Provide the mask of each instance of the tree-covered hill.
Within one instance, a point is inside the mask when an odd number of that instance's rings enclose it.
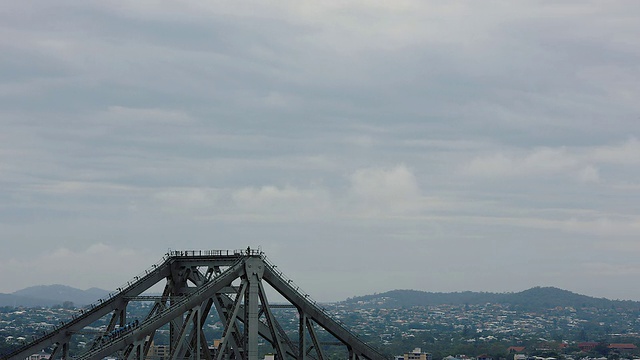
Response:
[[[471,292],[472,291],[446,293],[428,292],[413,290],[394,290],[382,293],[351,298],[344,302],[349,303],[358,303],[372,307],[408,307],[450,304],[455,305],[477,305],[491,303],[509,305],[516,309],[531,311],[542,310],[556,307],[589,308],[613,308],[631,310],[640,310],[640,301],[614,300],[592,297],[553,287],[535,287],[521,292],[509,293]]]

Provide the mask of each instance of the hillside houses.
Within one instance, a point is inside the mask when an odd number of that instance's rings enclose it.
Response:
[[[631,311],[619,312],[615,309],[555,307],[538,311],[520,311],[506,305],[489,303],[478,305],[438,305],[395,308],[378,299],[374,305],[363,301],[357,304],[341,303],[326,305],[327,311],[367,342],[393,355],[406,353],[407,348],[421,348],[431,353],[436,360],[451,356],[461,360],[466,360],[464,354],[472,359],[484,354],[496,360],[504,359],[527,360],[533,356],[550,357],[554,354],[576,354],[576,359],[588,356],[597,357],[597,351],[621,357],[637,354],[638,333],[640,333],[640,313]],[[0,347],[9,348],[31,340],[35,336],[40,336],[60,322],[72,318],[79,310],[56,308],[28,308],[22,309],[0,308]],[[297,312],[293,309],[273,309],[274,315],[287,332],[295,332],[298,328]],[[213,313],[207,330],[214,334],[222,329]],[[169,335],[159,333],[158,341]],[[514,355],[523,355],[525,359],[515,359]],[[607,344],[600,344],[606,338]]]

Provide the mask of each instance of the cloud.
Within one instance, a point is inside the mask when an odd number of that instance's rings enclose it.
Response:
[[[343,141],[348,144],[358,147],[365,148],[370,148],[374,146],[375,145],[375,141],[374,137],[367,135],[354,135],[356,136],[351,136],[344,139]]]
[[[563,221],[561,229],[568,232],[593,235],[610,239],[601,246],[602,250],[611,249],[617,247],[616,243],[619,238],[623,243],[627,243],[624,239],[640,237],[640,218],[635,216],[622,214],[615,217],[608,217],[601,214],[591,217],[574,217]],[[634,249],[640,250],[640,246],[634,245]]]
[[[153,194],[154,199],[160,202],[161,206],[164,211],[182,213],[189,213],[195,210],[206,211],[220,205],[220,201],[223,194],[222,190],[209,188],[165,188]]]
[[[421,191],[416,178],[412,171],[403,163],[392,168],[366,168],[357,170],[349,177],[350,183],[349,193],[357,208],[362,212],[369,215],[373,214],[396,215],[413,212],[420,209],[421,201]]]
[[[501,152],[490,155],[480,156],[473,159],[466,165],[464,170],[468,175],[491,178],[498,177],[523,177],[533,175],[543,175],[563,173],[571,171],[575,171],[580,164],[577,158],[571,154],[564,148],[538,148],[528,152],[519,154],[513,153],[506,154]]]
[[[596,262],[592,263],[586,264],[584,266],[585,274],[592,276],[603,276],[609,278],[616,278],[632,276],[633,277],[637,277],[640,273],[640,267],[636,264],[616,264],[600,262]]]
[[[296,101],[292,96],[278,92],[271,92],[264,97],[263,102],[266,106],[270,107],[279,108],[288,108],[295,105]]]
[[[279,187],[268,185],[259,187],[247,187],[234,190],[231,194],[231,198],[236,211],[248,215],[257,215],[264,218],[271,219],[288,219],[287,221],[306,218],[312,219],[318,216],[328,216],[332,205],[332,200],[330,195],[326,190],[319,187],[307,189],[300,189],[290,186]]]
[[[611,166],[618,166],[625,167],[639,162],[640,142],[635,138],[631,138],[625,142],[613,145],[599,145],[587,147],[547,147],[528,149],[512,148],[482,155],[475,156],[463,166],[462,170],[464,174],[480,178],[513,178],[562,176],[584,183],[599,183],[602,179],[600,166],[606,166],[607,170],[611,171]]]
[[[578,177],[579,181],[583,182],[584,183],[596,183],[600,181],[600,179],[599,170],[593,166],[589,165],[587,165],[579,172]]]
[[[35,285],[63,283],[70,286],[86,289],[97,286],[111,290],[124,283],[143,271],[146,267],[159,259],[150,259],[138,251],[131,248],[117,248],[100,242],[73,249],[61,247],[49,252],[37,253],[26,259],[20,259],[8,257],[0,263],[0,271],[15,274],[23,274],[19,278],[11,277],[4,279],[0,291],[11,292],[26,287]],[[145,261],[150,262],[145,265]]]
[[[289,186],[281,188],[274,186],[263,186],[258,188],[252,187],[243,188],[236,191],[235,190],[232,196],[234,201],[240,206],[259,207],[265,205],[269,206],[279,202],[287,202],[287,201],[314,197],[314,192],[302,191]]]
[[[590,152],[589,157],[598,162],[602,163],[619,164],[628,165],[640,163],[640,145],[640,141],[633,137],[620,144],[597,147]]]
[[[116,184],[116,183],[82,181],[58,181],[56,182],[52,182],[36,184],[27,187],[29,191],[39,192],[43,194],[54,195],[76,195],[97,193],[106,194],[104,193],[121,194],[137,190],[130,186]]]
[[[334,248],[344,250],[339,266],[351,266],[353,280],[373,261],[398,260],[409,252],[433,258],[433,268],[449,266],[450,254],[486,259],[485,280],[506,273],[494,257],[511,258],[525,249],[535,263],[558,262],[536,244],[579,250],[581,258],[603,254],[613,258],[636,237],[639,145],[640,44],[638,14],[628,2],[569,1],[559,2],[522,1],[452,2],[436,0],[284,2],[206,2],[190,0],[177,4],[162,0],[40,3],[27,0],[12,3],[0,12],[0,53],[0,122],[0,239],[5,246],[0,262],[30,260],[33,247],[66,258],[115,252],[120,246],[153,249],[209,246],[214,232],[217,244],[230,246],[260,238],[266,248],[278,249],[295,274],[308,268],[308,248],[313,244],[327,244],[326,267],[338,266]],[[458,286],[491,287],[473,268],[457,272]],[[393,285],[393,276],[367,273],[382,282],[369,282],[381,292]],[[348,284],[338,291],[327,286],[326,293],[351,296],[360,291]],[[435,286],[404,273],[405,285]],[[320,271],[312,277],[325,284],[334,283]],[[522,282],[504,277],[504,286],[522,287]],[[579,266],[567,250],[567,267]],[[106,246],[88,254],[88,246],[99,243]],[[533,272],[522,281],[541,279]]]
[[[328,188],[320,183],[315,183],[305,188],[290,185],[280,186],[273,185],[221,188],[208,188],[192,187],[163,189],[154,193],[154,199],[160,203],[162,208],[170,212],[192,213],[205,218],[221,216],[225,218],[242,219],[246,221],[281,221],[292,222],[301,220],[312,221],[331,218],[342,219],[365,216],[374,218],[378,217],[395,216],[412,213],[417,214],[422,208],[423,198],[416,177],[406,165],[402,164],[389,168],[362,168],[355,171],[348,177],[349,184],[345,191]],[[444,202],[437,206],[448,206]],[[435,203],[439,200],[432,199]]]
[[[280,187],[273,185],[264,185],[232,188],[191,187],[177,188],[167,188],[156,191],[153,196],[155,202],[165,211],[171,213],[189,215],[201,219],[225,219],[250,222],[257,221],[261,222],[268,221],[286,222],[307,221],[330,216],[336,205],[332,196],[326,189],[320,186],[313,186],[306,188],[299,188],[289,185]]]
[[[132,124],[145,124],[145,126],[154,126],[154,124],[165,124],[188,125],[192,120],[188,114],[178,110],[168,110],[157,108],[135,108],[120,106],[109,106],[102,117],[103,121],[109,123]]]

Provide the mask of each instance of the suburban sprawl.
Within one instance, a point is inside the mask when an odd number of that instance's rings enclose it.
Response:
[[[429,293],[407,290],[399,290],[349,299],[338,303],[322,304],[330,314],[364,340],[392,358],[436,360],[472,359],[476,360],[579,359],[632,359],[639,355],[636,345],[640,340],[640,303],[631,301],[616,301],[593,298],[554,288],[534,288],[520,293],[507,294],[475,293],[468,292],[445,294]],[[0,350],[7,351],[38,337],[82,311],[82,307],[68,301],[50,306],[0,306]],[[274,309],[274,314],[287,332],[297,332],[298,321],[295,309],[283,307]],[[80,351],[106,328],[108,319],[102,319],[84,332],[84,337],[73,351]],[[211,313],[207,330],[209,336],[222,336],[223,324]],[[130,307],[128,318],[134,321],[144,314],[149,302]],[[154,346],[162,346],[163,339],[161,331]],[[46,358],[46,354],[38,354],[39,359]]]

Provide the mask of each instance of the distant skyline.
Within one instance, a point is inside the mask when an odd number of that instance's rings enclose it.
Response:
[[[640,8],[634,0],[590,1],[401,1],[243,2],[200,1],[40,2],[5,2],[0,15],[0,290],[7,294],[29,286],[61,283],[78,288],[116,288],[160,259],[168,249],[235,249],[260,246],[273,263],[319,302],[393,290],[518,292],[536,286],[552,286],[595,297],[640,300],[640,289],[630,286],[640,275]]]

